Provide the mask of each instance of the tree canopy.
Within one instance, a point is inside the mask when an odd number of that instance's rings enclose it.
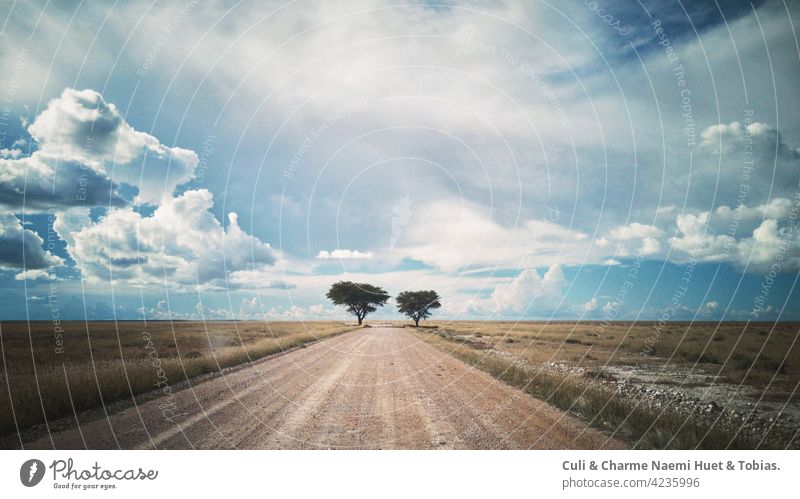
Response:
[[[348,312],[356,316],[360,326],[367,314],[376,311],[377,307],[385,305],[390,296],[382,288],[366,283],[356,283],[349,281],[340,281],[333,284],[325,296],[336,305],[345,306]]]
[[[441,307],[440,298],[438,294],[432,290],[425,291],[402,291],[395,299],[399,311],[415,321],[415,325],[418,326],[421,319],[426,319],[431,316],[431,310],[436,309]]]

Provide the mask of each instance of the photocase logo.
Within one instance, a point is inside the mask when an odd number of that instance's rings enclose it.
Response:
[[[399,240],[412,215],[411,204],[411,197],[407,194],[400,199],[400,200],[392,209],[391,231],[390,248],[394,248]]]
[[[27,487],[33,487],[40,483],[40,482],[44,476],[45,471],[45,467],[43,462],[37,459],[30,459],[23,463],[20,469],[20,479],[23,485]]]

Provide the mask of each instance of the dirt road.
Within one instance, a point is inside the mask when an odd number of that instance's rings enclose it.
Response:
[[[455,449],[538,448],[617,448],[624,444],[588,427],[585,423],[496,380],[443,353],[403,329],[377,327],[350,332],[277,357],[265,359],[238,370],[95,421],[39,439],[25,448],[254,448],[261,449],[300,448],[308,449],[349,448]]]

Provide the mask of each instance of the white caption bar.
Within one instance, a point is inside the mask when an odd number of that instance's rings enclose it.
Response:
[[[792,492],[800,467],[800,451],[376,451],[5,451],[0,454],[3,497],[28,498],[62,496],[142,497],[143,493],[163,497],[174,494],[229,497],[257,492],[263,497],[432,497],[578,497],[640,497],[644,495],[715,498],[720,494],[739,497]]]

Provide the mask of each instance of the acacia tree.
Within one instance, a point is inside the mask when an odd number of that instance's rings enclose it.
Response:
[[[377,310],[377,307],[382,306],[386,303],[390,296],[382,288],[365,283],[356,283],[349,281],[340,281],[333,284],[325,296],[336,305],[345,306],[347,311],[357,317],[359,326],[361,325],[365,316],[369,313]]]
[[[402,291],[395,299],[399,311],[415,321],[415,326],[418,327],[420,319],[427,319],[431,314],[431,309],[436,309],[441,307],[440,298],[438,294],[432,290],[426,291]]]

